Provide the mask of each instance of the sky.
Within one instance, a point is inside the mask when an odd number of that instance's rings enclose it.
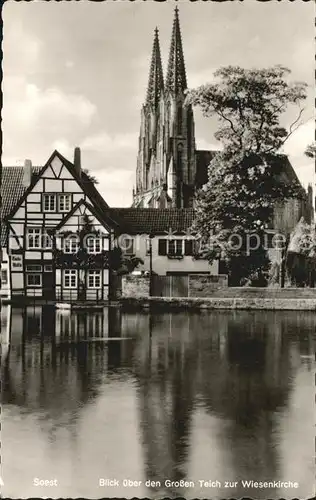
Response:
[[[242,2],[168,1],[164,3],[138,0],[134,2],[110,0],[106,2],[81,1],[77,2],[5,2],[3,9],[4,34],[3,47],[3,105],[2,116],[3,146],[2,165],[22,165],[27,157],[35,165],[43,165],[55,148],[72,162],[74,147],[80,146],[82,154],[82,165],[99,179],[98,189],[110,206],[130,206],[135,178],[141,107],[146,95],[154,29],[159,28],[163,66],[165,75],[175,4],[179,7],[183,46],[189,89],[211,81],[215,70],[221,66],[238,65],[247,68],[262,68],[281,63],[292,71],[291,79],[308,83],[308,98],[305,102],[301,125],[288,141],[285,149],[303,185],[315,184],[314,163],[303,154],[306,146],[314,141],[314,2],[260,2],[249,0]],[[195,110],[196,135],[197,149],[219,148],[214,136],[216,123]],[[297,110],[290,108],[283,118],[288,127],[297,115]]]

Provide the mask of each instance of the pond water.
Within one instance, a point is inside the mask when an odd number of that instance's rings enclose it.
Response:
[[[315,313],[299,312],[224,311],[143,313],[123,312],[114,308],[91,312],[56,311],[50,307],[11,308],[5,305],[2,310],[2,425],[1,433],[3,497],[66,497],[135,497],[236,498],[246,496],[253,498],[309,498],[315,493],[314,438],[315,409],[314,396],[314,355]],[[244,481],[268,481],[268,485],[253,487]],[[51,482],[42,486],[44,480]]]

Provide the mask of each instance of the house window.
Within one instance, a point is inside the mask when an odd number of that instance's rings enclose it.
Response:
[[[69,212],[71,209],[71,195],[69,194],[60,194],[58,197],[58,211],[61,212]]]
[[[73,254],[78,252],[79,246],[79,242],[77,236],[69,236],[64,238],[64,253]]]
[[[56,210],[56,196],[53,194],[43,194],[43,204],[42,202],[44,212],[55,212]]]
[[[42,267],[41,265],[33,264],[29,264],[27,265],[26,266],[26,271],[29,272],[40,272],[42,271]]]
[[[88,270],[87,280],[88,286],[88,288],[101,288],[101,271],[99,270]]]
[[[167,239],[160,239],[158,242],[158,254],[162,256],[188,256],[193,255],[194,251],[194,240],[175,239],[171,240]]]
[[[91,237],[91,236],[87,238],[86,242],[87,248],[87,252],[90,254],[94,254],[101,253],[102,248],[101,247],[101,238],[97,237]]]
[[[183,255],[183,240],[181,239],[176,239],[174,240],[167,240],[168,242],[168,255],[179,255],[177,256]]]
[[[26,276],[27,286],[30,287],[41,287],[42,285],[42,277],[41,273],[37,273],[31,272],[33,273],[27,273]]]
[[[42,233],[41,228],[28,228],[27,231],[27,248],[30,249],[36,249],[41,248],[41,239]]]
[[[8,271],[6,270],[2,270],[1,273],[1,285],[7,285],[8,283]]]
[[[44,268],[44,272],[52,272],[53,270],[52,265],[45,265]]]
[[[44,231],[42,239],[43,244],[43,248],[47,249],[51,249],[52,247],[52,237]]]
[[[77,288],[77,270],[72,270],[64,270],[64,281],[63,279],[64,288]]]
[[[46,231],[42,232],[42,228],[27,228],[27,248],[30,249],[38,249],[42,248],[47,249],[51,249],[52,247],[52,238]]]

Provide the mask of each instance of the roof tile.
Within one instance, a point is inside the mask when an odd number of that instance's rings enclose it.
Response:
[[[2,168],[1,185],[1,246],[5,246],[7,231],[6,225],[2,223],[3,221],[13,209],[26,190],[26,188],[23,184],[23,176],[24,166],[6,166]],[[32,180],[38,174],[41,169],[39,166],[32,166]]]
[[[169,209],[149,208],[113,208],[108,210],[108,215],[119,224],[121,231],[131,234],[161,234],[170,232],[175,233],[182,233],[187,231],[192,225],[194,218],[194,210],[191,208],[180,209],[174,208]]]

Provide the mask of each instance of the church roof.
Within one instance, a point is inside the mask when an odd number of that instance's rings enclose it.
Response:
[[[192,226],[194,219],[194,210],[190,208],[181,209],[173,208],[169,209],[147,208],[112,208],[108,210],[108,215],[119,224],[121,232],[125,232],[129,234],[173,234],[186,233],[188,229]]]
[[[305,191],[301,184],[295,171],[287,156],[283,154],[279,154],[276,156],[271,156],[272,167],[274,168],[276,177],[278,178],[280,182],[284,182],[286,184],[295,184],[299,185],[302,189],[302,191]],[[208,168],[210,163],[219,151],[213,150],[196,150],[196,180],[195,184],[198,189],[208,182]]]

